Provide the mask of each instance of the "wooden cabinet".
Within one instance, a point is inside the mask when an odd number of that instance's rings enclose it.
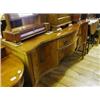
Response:
[[[25,81],[28,83],[32,83],[33,86],[38,82],[40,78],[48,72],[52,70],[58,66],[55,65],[58,65],[62,59],[66,56],[70,54],[75,50],[76,44],[76,29],[78,29],[78,25],[73,25],[72,28],[67,28],[63,30],[62,30],[60,35],[56,32],[53,33],[48,35],[49,34],[43,34],[36,37],[31,38],[23,42],[22,44],[18,45],[17,45],[13,43],[8,41],[2,40],[2,44],[3,44],[9,48],[13,54],[17,56],[23,61],[25,68]]]
[[[47,20],[50,24],[52,28],[55,28],[68,25],[70,22],[71,24],[71,18],[69,14],[48,14],[47,16]]]

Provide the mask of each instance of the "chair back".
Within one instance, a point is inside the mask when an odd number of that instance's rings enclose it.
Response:
[[[78,34],[79,36],[80,43],[82,44],[87,42],[88,30],[88,22],[85,21],[85,22],[80,23],[79,32]]]
[[[88,30],[88,22],[85,22],[81,24],[81,34],[82,42],[87,42]]]

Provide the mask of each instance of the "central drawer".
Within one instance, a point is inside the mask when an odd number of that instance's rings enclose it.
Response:
[[[66,36],[59,39],[58,42],[58,49],[63,49],[70,45],[74,42],[75,38],[75,33],[71,33],[67,35]]]
[[[57,44],[58,50],[57,48],[58,52],[58,58],[60,62],[65,56],[69,56],[70,55],[75,51],[77,40],[77,36],[75,32],[73,33],[71,33],[67,35],[66,36],[59,39],[58,40]]]

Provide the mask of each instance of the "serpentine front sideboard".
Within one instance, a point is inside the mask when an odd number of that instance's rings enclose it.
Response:
[[[28,75],[31,81],[33,86],[35,86],[38,82],[41,77],[47,73],[55,68],[56,68],[59,63],[64,57],[69,55],[73,53],[75,50],[77,44],[77,40],[78,34],[77,36],[77,31],[79,27],[79,24],[74,24],[71,26],[69,26],[64,29],[57,32],[49,32],[44,34],[38,35],[40,36],[33,37],[27,40],[22,42],[21,44],[17,45],[11,42],[7,41],[3,39],[2,40],[2,44],[6,46],[10,49],[12,53],[19,57],[23,62],[26,70],[27,70]]]

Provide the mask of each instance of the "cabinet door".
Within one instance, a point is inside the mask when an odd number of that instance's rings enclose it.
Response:
[[[56,41],[52,41],[54,42],[48,42],[50,43],[42,44],[39,48],[38,46],[37,52],[38,50],[39,65],[42,67],[41,71],[43,71],[47,69],[51,69],[52,67],[57,65],[57,45]]]
[[[41,45],[36,49],[32,57],[33,59],[32,63],[33,61],[33,66],[35,73],[34,71],[35,77],[36,79],[40,79],[39,78],[50,70],[54,69],[58,63],[58,59],[57,55],[58,57],[57,52],[57,42],[55,41],[51,42],[49,42]]]

